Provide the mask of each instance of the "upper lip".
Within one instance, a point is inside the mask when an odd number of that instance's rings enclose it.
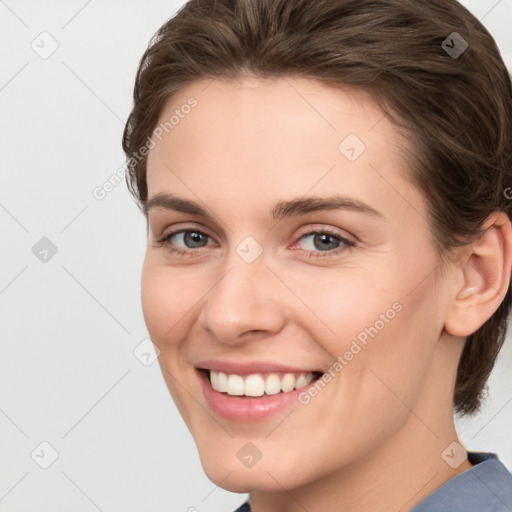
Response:
[[[228,374],[233,374],[242,376],[247,375],[261,373],[317,373],[319,370],[309,369],[302,367],[294,367],[278,363],[261,361],[245,362],[238,362],[214,360],[207,360],[199,362],[195,365],[197,369],[218,371]]]

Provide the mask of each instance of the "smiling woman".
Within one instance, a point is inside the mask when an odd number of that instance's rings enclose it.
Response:
[[[258,512],[341,509],[355,511],[511,510],[512,477],[494,454],[469,452],[459,443],[452,413],[470,414],[479,409],[484,387],[504,339],[509,308],[512,255],[511,205],[503,191],[512,181],[512,95],[510,78],[494,42],[482,25],[454,0],[388,0],[282,0],[192,1],[161,27],[142,59],[135,85],[134,106],[125,128],[123,144],[128,160],[128,183],[148,222],[148,244],[142,275],[142,305],[148,330],[160,353],[159,361],[166,384],[197,445],[203,467],[210,480],[229,491],[250,493],[250,501],[239,510]],[[172,130],[161,129],[178,111],[183,113]]]

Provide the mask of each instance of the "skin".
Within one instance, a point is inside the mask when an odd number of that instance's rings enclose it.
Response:
[[[159,361],[167,386],[197,445],[204,471],[215,484],[234,492],[251,492],[251,506],[255,512],[341,509],[366,512],[408,510],[451,478],[472,466],[466,459],[454,469],[441,457],[445,448],[457,439],[453,418],[453,393],[457,364],[466,336],[480,327],[497,309],[510,278],[511,230],[507,216],[498,212],[487,221],[488,231],[478,242],[465,248],[442,269],[427,223],[427,201],[407,178],[407,163],[401,156],[407,142],[364,92],[345,89],[332,89],[303,78],[263,80],[248,76],[237,81],[197,81],[184,88],[167,103],[159,120],[165,121],[193,95],[199,104],[151,149],[148,159],[148,198],[164,192],[199,203],[213,218],[160,208],[148,210],[148,246],[142,274],[142,306],[150,336],[160,351]],[[267,361],[326,371],[365,327],[371,326],[397,301],[403,308],[307,405],[298,403],[264,421],[249,423],[230,421],[212,412],[202,393],[194,367],[200,360]],[[340,209],[320,211],[273,220],[270,213],[277,202],[294,198],[327,196],[337,193],[364,202],[382,215]],[[300,238],[313,229],[328,229],[354,243],[351,247],[338,242],[341,252],[314,244],[314,235]],[[184,228],[206,232],[203,248],[188,248],[182,235],[160,245],[160,236]],[[351,132],[364,142],[366,150],[351,163],[337,147]],[[235,248],[249,235],[264,249],[252,264],[242,260]],[[251,468],[242,464],[236,454],[249,440],[263,457]],[[172,253],[172,247],[187,254]]]

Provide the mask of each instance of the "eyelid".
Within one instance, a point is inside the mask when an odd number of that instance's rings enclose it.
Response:
[[[165,228],[161,235],[155,235],[154,238],[157,239],[161,239],[166,237],[169,235],[175,235],[182,232],[187,231],[192,231],[199,232],[207,236],[213,240],[217,243],[216,237],[212,235],[208,228],[198,224],[192,225],[189,223],[178,223],[178,227],[173,226],[167,233]]]
[[[302,229],[302,233],[295,237],[295,241],[287,248],[300,251],[308,254],[322,257],[335,256],[341,252],[354,246],[356,243],[351,235],[346,236],[334,228],[319,224]],[[178,227],[174,227],[169,231],[159,236],[155,237],[155,242],[161,247],[167,244],[169,245],[168,250],[174,253],[178,253],[182,255],[198,255],[209,247],[213,247],[209,245],[197,248],[184,248],[171,246],[170,242],[170,238],[184,232],[197,232],[204,235],[218,245],[218,243],[215,237],[210,234],[208,229],[206,229],[202,226],[192,225],[183,225]],[[342,244],[340,247],[325,251],[298,248],[294,248],[300,241],[309,236],[317,234],[327,234],[339,240]]]
[[[210,240],[214,240],[210,235],[199,229],[179,228],[178,229],[172,230],[156,238],[154,241],[157,247],[165,249],[169,254],[183,258],[193,258],[202,255],[207,248],[212,246],[207,245],[203,247],[195,248],[183,248],[179,246],[173,246],[171,243],[171,238],[184,232],[197,232],[203,234]]]
[[[329,229],[321,228],[308,231],[301,235],[293,244],[289,249],[294,250],[301,251],[310,255],[310,257],[314,256],[321,257],[334,257],[340,255],[340,253],[355,246],[355,242],[344,236]],[[304,249],[296,246],[303,240],[319,234],[326,234],[336,239],[341,245],[338,247],[328,250],[323,251],[316,249]]]
[[[304,236],[319,233],[326,233],[338,238],[345,240],[351,243],[356,243],[356,238],[352,235],[343,230],[320,224],[314,224],[313,226],[303,230],[303,232],[298,236],[297,241],[303,238]]]

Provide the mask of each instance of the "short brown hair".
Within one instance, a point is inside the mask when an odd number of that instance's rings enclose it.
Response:
[[[127,185],[145,214],[147,201],[146,156],[140,157],[138,152],[155,128],[164,105],[174,93],[191,82],[206,78],[236,79],[244,75],[273,78],[297,75],[331,86],[350,85],[369,92],[397,126],[407,130],[414,147],[411,164],[411,176],[428,201],[430,228],[437,246],[444,252],[467,243],[480,233],[481,225],[493,211],[505,211],[511,218],[511,204],[503,190],[512,183],[512,91],[510,77],[493,37],[470,12],[454,0],[190,0],[158,30],[141,60],[134,89],[134,104],[123,133],[123,148],[128,159]],[[498,309],[483,326],[467,338],[459,365],[454,393],[454,404],[457,412],[468,415],[479,408],[486,382],[504,341],[511,298],[510,286]],[[449,51],[455,48],[464,52],[459,55]]]

